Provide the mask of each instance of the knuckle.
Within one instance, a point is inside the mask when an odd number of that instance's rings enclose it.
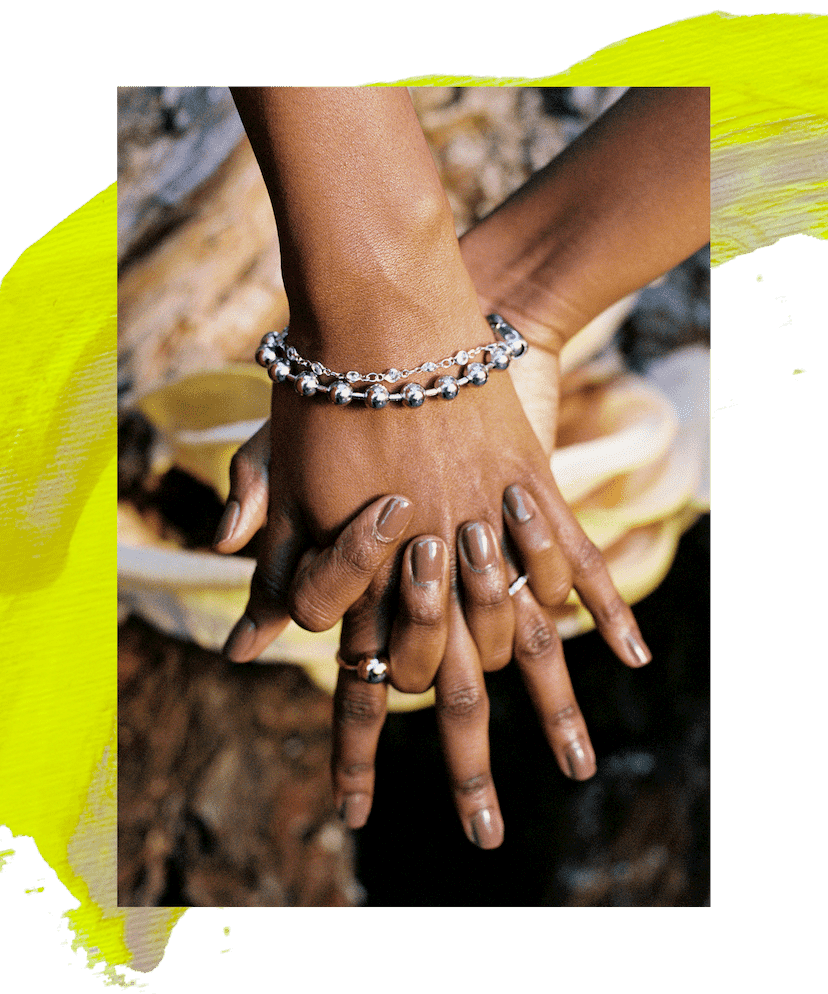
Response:
[[[377,568],[376,550],[370,546],[346,537],[337,541],[334,547],[334,552],[341,567],[351,574],[362,580],[371,580]]]
[[[334,764],[334,773],[339,777],[348,780],[362,779],[367,775],[371,775],[374,771],[373,764],[365,762],[345,764],[337,763]]]
[[[549,714],[546,718],[546,724],[551,728],[555,729],[571,725],[578,721],[581,717],[581,712],[577,705],[573,701]]]
[[[487,770],[462,780],[455,780],[453,784],[454,791],[460,796],[467,799],[484,794],[492,785],[492,780],[491,775]]]
[[[546,661],[556,647],[558,640],[557,632],[552,623],[544,619],[537,617],[518,635],[517,646],[519,657],[526,662]]]
[[[604,559],[596,545],[584,535],[576,548],[574,556],[573,569],[577,576],[591,576],[604,569]]]
[[[437,709],[441,716],[449,720],[458,721],[466,721],[482,716],[487,702],[479,687],[468,685],[453,688],[442,694],[436,704]]]

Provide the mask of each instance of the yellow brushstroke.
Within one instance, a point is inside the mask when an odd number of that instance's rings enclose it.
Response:
[[[157,963],[180,909],[114,909],[115,517],[115,194],[113,186],[67,219],[24,254],[0,286],[0,314],[3,381],[0,409],[6,447],[0,491],[5,556],[0,578],[0,646],[5,667],[4,700],[0,715],[0,765],[4,772],[0,818],[14,833],[33,836],[41,852],[82,906],[70,916],[80,942],[99,960],[149,970]],[[459,85],[703,85],[712,87],[713,257],[717,263],[798,231],[826,237],[828,191],[825,164],[828,111],[828,18],[808,14],[743,17],[713,14],[657,29],[615,44],[560,74],[539,80],[438,78],[404,81]]]

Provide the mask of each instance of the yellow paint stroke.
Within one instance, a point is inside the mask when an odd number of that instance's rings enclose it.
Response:
[[[183,909],[115,909],[115,402],[116,200],[113,186],[56,227],[22,255],[0,287],[0,314],[3,381],[0,408],[6,446],[0,498],[5,553],[0,579],[0,647],[5,668],[4,699],[0,714],[0,766],[3,770],[0,821],[14,833],[33,836],[43,856],[82,905],[69,918],[90,959],[150,971],[161,958],[170,931]],[[713,257],[717,263],[799,231],[826,237],[828,194],[826,156],[828,18],[812,15],[732,16],[715,13],[660,28],[612,45],[561,74],[537,80],[440,78],[405,81],[458,85],[699,85],[712,87]]]

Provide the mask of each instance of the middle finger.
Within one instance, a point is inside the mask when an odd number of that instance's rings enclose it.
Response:
[[[509,595],[505,564],[492,527],[485,521],[467,523],[461,530],[458,544],[460,551],[459,561],[463,590],[464,611],[469,630],[477,646],[482,666],[485,671],[500,669],[511,661],[514,630],[514,612]]]

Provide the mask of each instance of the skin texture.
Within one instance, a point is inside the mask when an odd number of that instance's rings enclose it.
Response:
[[[490,564],[482,569],[476,552],[467,557],[461,532],[459,562],[464,620],[458,600],[452,597],[446,544],[437,536],[418,536],[404,548],[398,585],[399,599],[391,620],[387,654],[392,681],[400,671],[424,688],[434,680],[438,725],[460,817],[469,840],[487,849],[502,843],[504,828],[489,767],[488,708],[482,669],[500,667],[514,655],[563,774],[585,780],[595,772],[595,755],[570,683],[552,612],[537,601],[528,583],[510,599],[506,587],[507,565],[496,542],[489,543]],[[400,537],[387,538],[378,527],[391,503],[403,508],[400,520],[407,520],[411,508],[405,497],[388,495],[373,502],[344,528],[330,547],[305,550],[274,624],[287,624],[290,602],[294,615],[315,617],[324,628],[362,601],[375,576],[401,548]],[[360,828],[368,818],[373,795],[375,753],[386,710],[386,686],[366,684],[352,671],[341,668],[334,699],[332,773],[337,804],[348,827]],[[546,605],[560,604],[570,589],[573,574],[555,539],[554,529],[525,489],[515,484],[504,493],[504,515],[514,553],[530,576],[536,576]],[[236,454],[231,469],[230,518],[237,523],[231,537],[218,541],[217,549],[226,553],[242,547],[264,522],[267,505],[269,443],[268,424]],[[576,579],[607,641],[628,665],[640,665],[650,658],[629,608],[620,600],[599,557],[584,563]],[[423,545],[430,563],[425,578],[413,568]],[[470,522],[466,529],[494,535],[487,522]],[[515,627],[501,624],[504,610],[515,607]],[[641,658],[629,649],[628,638],[636,639]]]
[[[547,455],[530,427],[509,375],[493,373],[483,389],[464,388],[453,402],[433,399],[418,410],[336,408],[324,399],[301,399],[286,384],[274,387],[271,430],[235,461],[226,535],[216,548],[232,552],[266,514],[264,552],[257,565],[248,606],[225,650],[236,661],[252,660],[282,630],[289,616],[311,631],[327,628],[344,614],[340,653],[347,662],[390,651],[390,680],[401,690],[416,691],[435,685],[438,721],[460,816],[469,839],[486,848],[501,844],[503,827],[489,768],[484,670],[503,666],[514,653],[563,771],[580,779],[594,772],[594,754],[574,698],[550,612],[575,586],[608,643],[628,666],[649,659],[631,613],[613,589],[601,557],[578,526],[554,484]],[[480,307],[497,309],[551,353],[608,303],[673,265],[704,243],[694,224],[700,211],[709,216],[695,171],[681,164],[689,146],[698,151],[703,99],[684,108],[688,134],[679,142],[673,170],[662,160],[658,193],[640,197],[641,177],[634,148],[618,169],[617,147],[628,150],[636,132],[657,152],[681,98],[632,97],[600,132],[466,236],[461,251],[431,158],[404,90],[233,90],[270,192],[282,244],[284,277],[291,308],[291,340],[300,351],[335,369],[379,370],[412,365],[492,340]],[[373,757],[385,710],[383,685],[370,686],[343,668],[335,697],[334,783],[347,824],[364,825],[373,789]],[[652,246],[609,279],[607,240],[613,248],[647,232]],[[440,575],[425,589],[410,572],[416,543],[431,542]],[[680,236],[667,232],[671,204],[683,189],[688,207]],[[376,530],[392,494],[397,495],[393,535]],[[524,568],[530,581],[513,599],[505,592],[509,582]],[[621,178],[605,193],[608,155]],[[246,459],[254,452],[261,468],[265,449],[270,483]],[[505,491],[519,481],[519,499],[503,502]]]

